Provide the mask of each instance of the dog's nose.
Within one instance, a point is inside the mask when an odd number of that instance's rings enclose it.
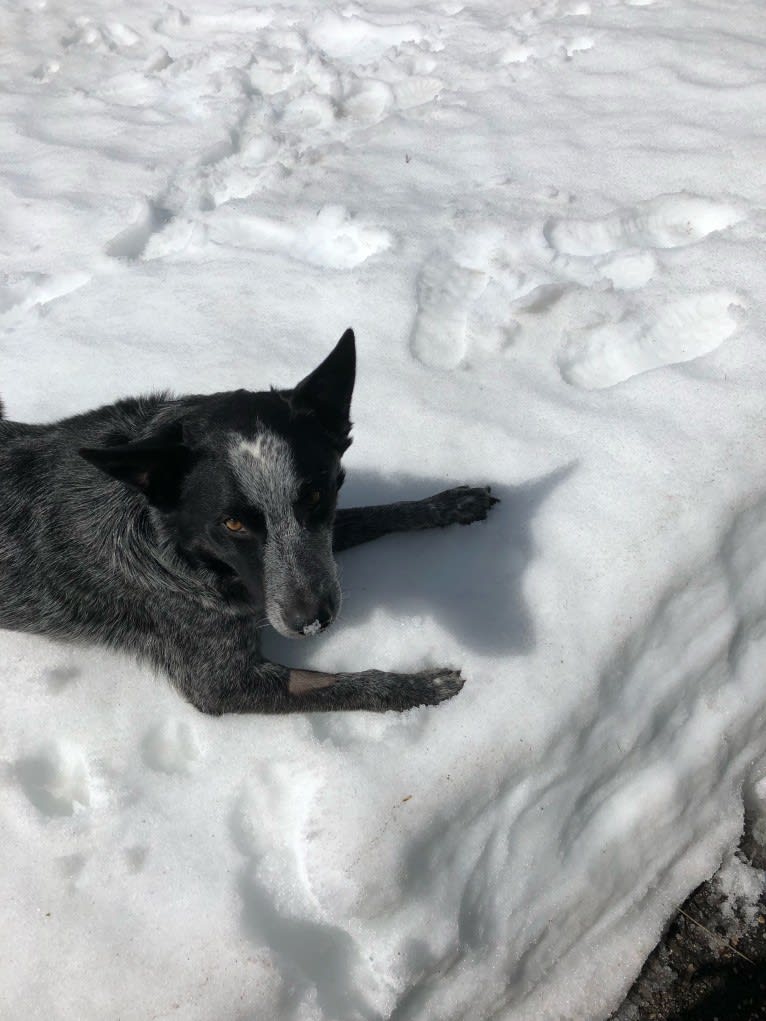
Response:
[[[309,636],[316,634],[324,630],[333,620],[337,611],[336,601],[331,597],[325,597],[311,604],[302,601],[296,604],[285,613],[285,620],[289,627],[294,633]]]

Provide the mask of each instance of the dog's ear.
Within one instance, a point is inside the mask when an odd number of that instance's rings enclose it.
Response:
[[[333,350],[318,367],[301,381],[292,392],[291,403],[296,409],[309,411],[315,414],[325,428],[334,435],[345,438],[350,430],[350,409],[355,377],[356,360],[354,332],[348,328]]]
[[[84,459],[105,473],[143,494],[149,503],[164,511],[171,511],[178,505],[183,481],[194,461],[194,454],[183,442],[181,423],[174,423],[151,437],[131,443],[100,448],[81,448],[79,453]]]

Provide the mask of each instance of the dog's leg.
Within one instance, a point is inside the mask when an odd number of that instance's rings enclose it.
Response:
[[[416,706],[435,705],[457,694],[463,686],[463,680],[457,671],[446,669],[431,669],[412,674],[371,670],[355,673],[331,675],[293,669],[288,672],[289,705],[284,711],[311,711],[356,709],[377,711],[402,710]]]
[[[474,488],[462,486],[416,501],[401,502],[387,505],[342,509],[337,510],[334,527],[333,547],[336,552],[370,541],[390,533],[441,527],[457,523],[465,525],[485,519],[489,510],[499,500],[492,496],[489,487]]]
[[[201,613],[181,623],[177,618],[155,626],[150,645],[144,645],[143,653],[166,673],[183,696],[200,711],[215,715],[226,713],[281,713],[338,710],[402,710],[421,705],[434,705],[455,695],[464,684],[459,672],[449,669],[432,669],[410,674],[371,670],[356,673],[332,674],[293,669],[263,661],[259,655],[255,624],[245,618],[208,617]]]
[[[464,682],[458,671],[447,669],[431,669],[411,674],[370,670],[356,673],[330,674],[289,668],[263,661],[252,668],[246,681],[241,680],[235,685],[228,683],[207,685],[202,699],[197,693],[184,692],[195,707],[208,714],[241,713],[279,713],[362,710],[372,711],[405,710],[413,707],[435,705],[452,697],[461,690]]]

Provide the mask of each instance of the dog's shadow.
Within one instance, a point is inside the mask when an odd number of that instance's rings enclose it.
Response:
[[[485,653],[523,653],[535,647],[535,628],[523,595],[523,576],[535,553],[533,521],[541,505],[571,472],[573,466],[567,466],[519,487],[492,486],[492,491],[501,501],[490,510],[487,520],[470,525],[392,535],[338,554],[344,600],[341,616],[332,629],[352,627],[382,607],[396,618],[434,617],[466,646]],[[449,483],[438,479],[400,475],[387,477],[367,472],[351,473],[341,494],[340,507],[380,504],[425,497],[450,487]],[[280,637],[267,628],[263,650],[269,660],[304,666],[315,643],[298,643]]]

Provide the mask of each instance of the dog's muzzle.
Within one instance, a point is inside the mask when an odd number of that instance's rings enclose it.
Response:
[[[277,630],[285,636],[300,638],[313,636],[327,629],[337,616],[340,603],[339,594],[328,593],[318,598],[307,596],[298,596],[287,602],[279,602],[279,627],[276,621],[271,621]]]

